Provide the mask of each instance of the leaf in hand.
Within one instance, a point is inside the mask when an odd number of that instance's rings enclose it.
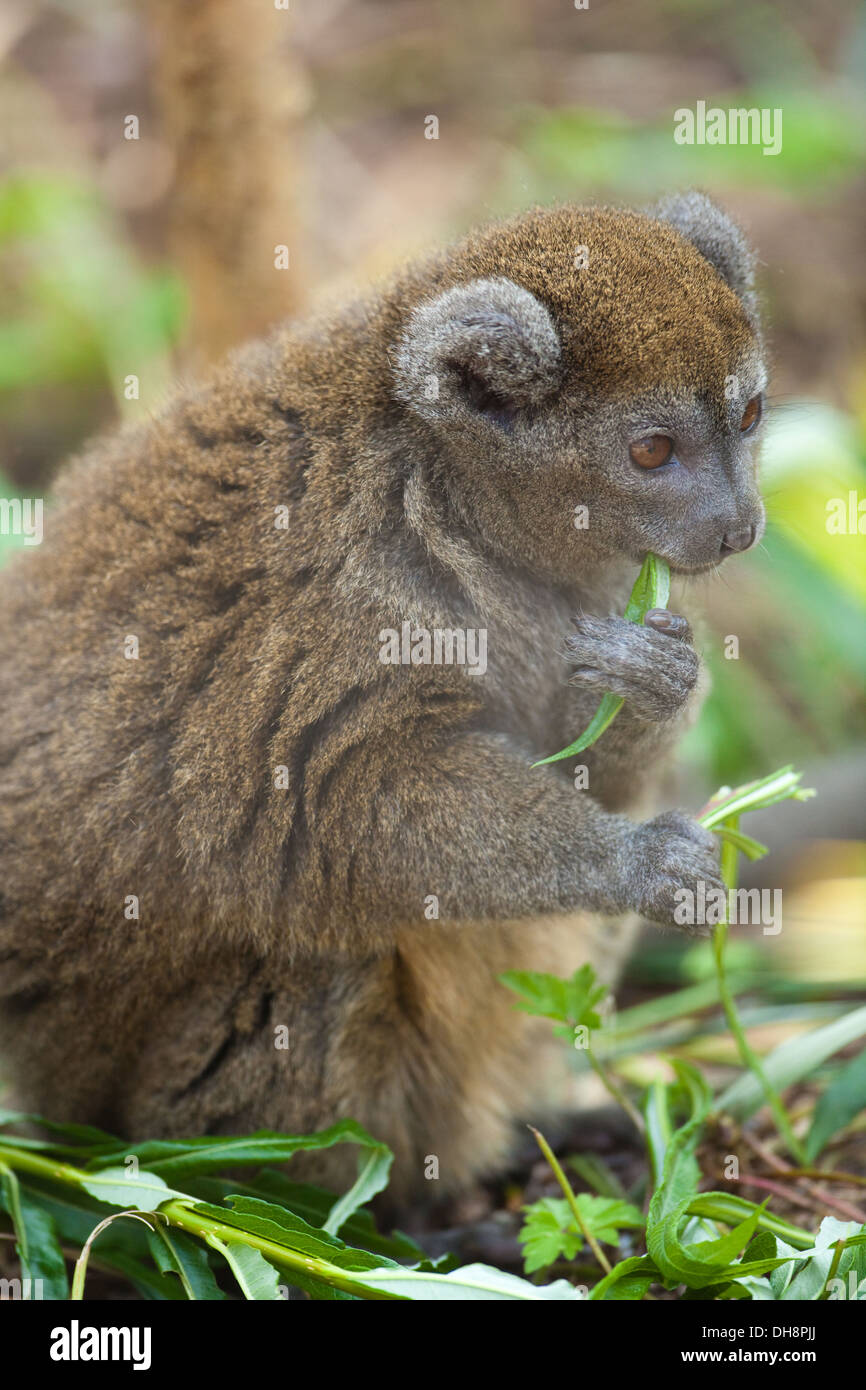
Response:
[[[667,563],[652,553],[648,551],[624,611],[624,618],[631,623],[640,623],[651,608],[666,608],[669,599],[670,587],[670,572]],[[624,702],[622,698],[608,692],[603,697],[588,727],[578,739],[559,752],[537,761],[531,765],[537,767],[558,761],[583,751],[597,740],[617,715]]]

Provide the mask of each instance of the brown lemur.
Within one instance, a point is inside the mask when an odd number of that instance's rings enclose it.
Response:
[[[640,915],[670,927],[678,888],[720,884],[714,838],[679,811],[642,821],[701,681],[687,621],[657,609],[641,627],[617,617],[648,549],[682,575],[700,574],[753,543],[764,525],[753,456],[766,380],[750,253],[741,233],[705,196],[687,193],[648,213],[568,206],[528,212],[401,271],[370,296],[246,347],[147,423],[99,441],[63,472],[41,546],[25,548],[3,575],[0,617],[0,1052],[20,1103],[58,1120],[90,1121],[128,1137],[314,1130],[351,1115],[395,1150],[394,1193],[453,1189],[506,1161],[517,1123],[569,1102],[567,1052],[545,1024],[519,1013],[497,976],[513,967],[569,973],[586,960],[614,981]],[[486,666],[383,661],[383,647],[407,622],[411,633],[486,633]],[[530,769],[581,732],[605,689],[626,697],[620,717],[583,756],[589,787],[576,789],[572,761]],[[355,1171],[352,1149],[341,1146],[292,1168],[337,1188]],[[439,1183],[423,1181],[428,1157],[438,1158]]]

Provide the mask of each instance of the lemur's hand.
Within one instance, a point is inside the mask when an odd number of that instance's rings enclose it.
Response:
[[[568,659],[576,665],[571,683],[603,693],[610,692],[623,698],[639,718],[649,722],[665,722],[676,718],[687,703],[698,679],[699,659],[691,643],[691,632],[687,620],[664,609],[650,609],[645,616],[642,626],[617,617],[582,616],[575,619],[575,632],[565,642]]]
[[[636,886],[634,908],[651,921],[665,926],[674,926],[692,935],[709,935],[711,928],[696,921],[695,910],[699,881],[705,884],[705,902],[713,890],[725,891],[720,869],[720,844],[717,837],[682,812],[672,810],[636,827],[629,848],[631,882]]]

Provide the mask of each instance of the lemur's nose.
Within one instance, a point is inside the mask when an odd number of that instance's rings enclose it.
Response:
[[[726,532],[723,537],[720,549],[723,555],[744,551],[748,550],[754,542],[756,534],[756,526],[752,524],[739,530]]]

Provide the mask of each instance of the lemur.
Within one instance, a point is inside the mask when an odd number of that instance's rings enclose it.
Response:
[[[486,228],[398,272],[363,298],[285,327],[236,353],[150,420],[99,439],[62,472],[41,545],[23,549],[0,579],[0,1053],[21,1104],[58,1120],[90,1121],[130,1138],[315,1130],[351,1115],[395,1151],[395,1196],[423,1192],[426,1159],[436,1156],[442,1193],[506,1164],[517,1124],[572,1103],[566,1052],[546,1023],[518,1012],[498,977],[509,968],[571,972],[585,961],[614,983],[641,916],[670,927],[678,889],[721,886],[715,839],[682,811],[652,815],[662,772],[701,694],[700,663],[683,615],[654,609],[641,626],[617,616],[647,550],[668,562],[678,587],[754,544],[764,525],[754,459],[767,377],[749,247],[739,229],[706,197],[691,192],[645,212],[572,206],[538,209]],[[486,670],[444,661],[383,661],[384,633],[485,632]],[[574,739],[606,690],[625,697],[621,715],[581,758],[588,784],[576,789],[572,762],[530,765]],[[352,1178],[351,1148],[296,1158],[292,1169],[336,1188]]]

